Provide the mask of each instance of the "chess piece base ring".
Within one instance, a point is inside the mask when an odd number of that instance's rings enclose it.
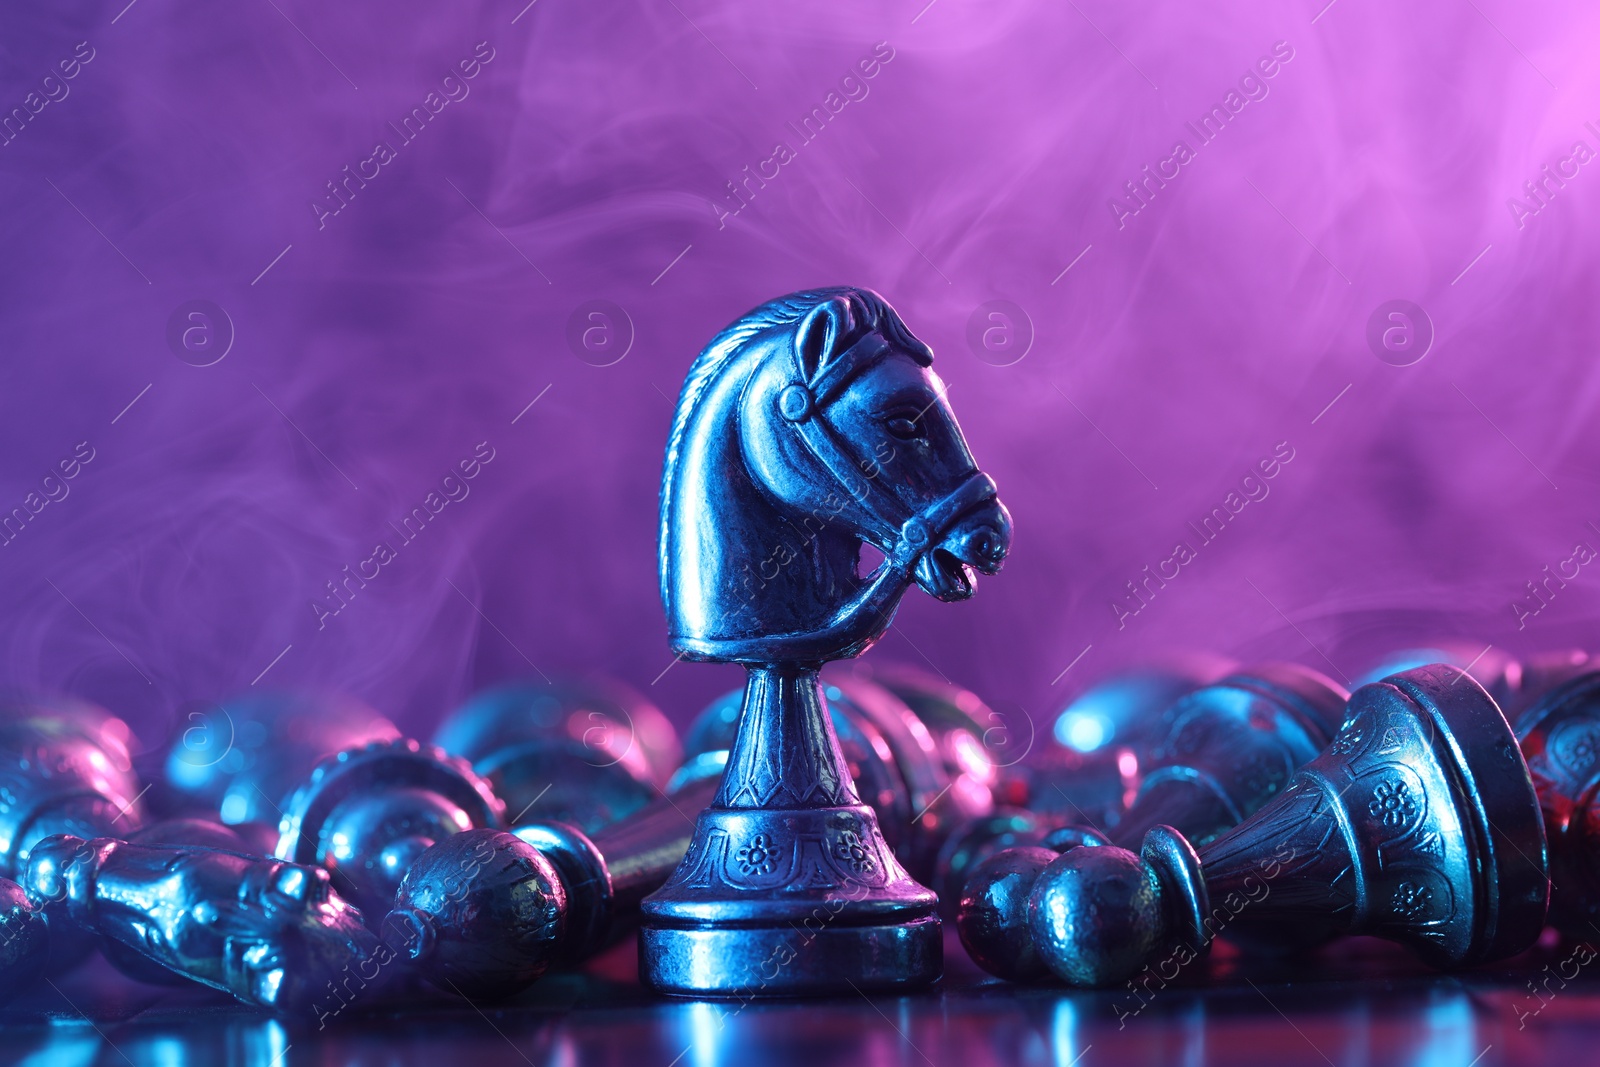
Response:
[[[842,978],[862,992],[911,990],[936,983],[942,972],[943,941],[941,923],[935,914],[917,920],[865,926],[827,925],[813,931],[787,922],[767,927],[706,926],[695,928],[652,926],[640,933],[640,970],[642,980],[656,991],[670,995],[733,999],[838,994]]]

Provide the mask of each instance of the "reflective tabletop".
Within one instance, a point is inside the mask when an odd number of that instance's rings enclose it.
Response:
[[[1588,1062],[1600,1045],[1600,971],[1589,945],[1557,944],[1548,936],[1538,947],[1506,965],[1446,976],[1429,971],[1389,944],[1356,938],[1302,959],[1244,959],[1224,946],[1160,988],[1159,977],[1136,995],[1127,989],[1089,992],[1007,985],[974,969],[953,937],[947,939],[947,974],[937,988],[923,994],[739,1003],[663,1000],[637,985],[633,942],[618,946],[581,973],[553,974],[511,1001],[476,1005],[459,1001],[343,1015],[323,1027],[278,1022],[204,989],[143,986],[124,979],[98,959],[0,1008],[0,1062],[34,1065],[252,1065],[525,1065],[614,1064],[620,1067],[739,1067],[844,1063],[904,1067],[933,1064],[987,1065],[1290,1064],[1445,1067]]]

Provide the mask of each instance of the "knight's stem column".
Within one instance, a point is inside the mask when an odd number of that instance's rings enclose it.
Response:
[[[644,901],[640,951],[642,979],[659,991],[696,996],[745,997],[923,986],[937,979],[942,970],[942,938],[934,894],[906,874],[883,840],[874,813],[856,796],[824,705],[814,665],[750,665],[740,725],[718,796],[699,818],[695,837],[681,865],[667,883]]]

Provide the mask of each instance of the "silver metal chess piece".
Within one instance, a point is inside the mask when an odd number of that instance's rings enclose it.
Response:
[[[1162,825],[1181,832],[1193,845],[1203,845],[1261,808],[1285,786],[1294,772],[1328,745],[1344,717],[1348,692],[1316,671],[1292,663],[1265,663],[1234,672],[1193,690],[1144,723],[1128,723],[1141,739],[1142,752],[1129,752],[1141,771],[1135,794],[1117,821],[1100,825],[1076,804],[1049,804],[998,813],[988,826],[977,822],[947,847],[949,874],[940,887],[948,897],[960,898],[964,883],[952,884],[996,852],[1006,848],[1059,849],[1081,843],[1109,843],[1135,849],[1151,829]],[[993,887],[998,908],[1011,886],[1003,879]]]
[[[0,697],[0,875],[16,878],[24,868],[32,845],[58,832],[94,836],[133,832],[143,821],[141,790],[133,770],[128,746],[130,733],[125,723],[100,707],[73,698]]]
[[[1214,683],[1239,669],[1239,664],[1228,658],[1206,653],[1186,653],[1155,658],[1108,674],[1091,684],[1058,713],[1046,732],[1048,741],[1058,746],[1087,752],[1110,745],[1127,746],[1140,752],[1159,742],[1158,729],[1163,711],[1197,689]]]
[[[681,762],[682,750],[672,724],[656,706],[628,687],[607,679],[561,680],[551,683],[527,681],[494,687],[476,694],[443,721],[433,735],[433,744],[469,761],[477,773],[485,777],[516,821],[545,819],[566,822],[591,833],[651,803]]]
[[[849,677],[876,684],[902,701],[927,731],[951,788],[958,795],[948,815],[932,812],[935,829],[950,818],[964,819],[990,812],[999,801],[996,795],[1000,771],[1023,759],[1034,740],[1030,723],[1013,724],[993,711],[975,692],[927,671],[901,663],[875,663],[851,659],[832,669],[832,678]]]
[[[1042,815],[1067,817],[1088,825],[1110,827],[1120,821],[1138,791],[1142,761],[1148,761],[1152,750],[1159,742],[1163,713],[1181,698],[1228,675],[1237,666],[1233,661],[1207,654],[1169,657],[1117,671],[1089,686],[1040,729],[1026,759],[1012,763],[1001,777],[998,793],[1005,803]]]
[[[749,672],[743,714],[721,786],[677,872],[644,902],[640,954],[643,981],[660,991],[688,995],[766,995],[926,985],[942,972],[942,945],[935,895],[905,873],[849,779],[818,688],[821,664],[859,655],[883,633],[911,582],[943,601],[970,597],[977,574],[998,571],[1008,550],[1012,527],[991,479],[977,468],[929,365],[933,356],[880,297],[864,289],[838,288],[792,294],[762,305],[723,330],[693,362],[678,403],[663,474],[659,569],[672,649],[687,660],[742,663]],[[872,574],[857,573],[863,542],[885,557]]]
[[[1102,986],[1134,980],[1143,968],[1180,967],[1202,954],[1215,936],[1280,949],[1313,946],[1338,935],[1365,934],[1400,942],[1434,967],[1457,967],[1503,959],[1532,946],[1544,924],[1549,888],[1545,835],[1534,787],[1509,727],[1488,693],[1456,667],[1436,665],[1409,670],[1361,688],[1350,699],[1348,716],[1328,749],[1294,774],[1287,787],[1249,819],[1197,851],[1182,834],[1160,825],[1147,833],[1138,854],[1113,846],[1000,852],[973,872],[957,924],[974,961],[1002,976],[1027,979],[1048,972],[1071,985]]]
[[[57,833],[85,836],[122,835],[138,830],[146,815],[130,754],[131,731],[123,721],[97,705],[70,697],[38,697],[13,694],[0,697],[0,876],[19,879],[34,843]],[[94,950],[94,939],[63,926],[52,932],[48,962],[51,973],[63,973],[81,963]]]
[[[425,851],[448,836],[472,829],[501,827],[505,806],[464,760],[412,739],[378,741],[324,758],[286,802],[275,853],[278,859],[323,868],[332,876],[334,887],[375,926],[380,924],[409,868]]]
[[[235,828],[206,820],[186,817],[154,821],[127,836],[125,841],[132,845],[220,849],[246,855],[257,855],[257,850]],[[182,984],[191,979],[171,970],[144,953],[115,938],[100,938],[97,946],[108,962],[126,976],[145,983],[163,985]],[[170,905],[171,901],[163,896],[151,901],[153,909]]]
[[[1120,820],[1104,832],[1113,843],[1132,848],[1154,827],[1163,824],[1179,830],[1198,847],[1231,828],[1272,799],[1288,782],[1293,772],[1326,748],[1344,719],[1349,692],[1317,671],[1292,663],[1265,663],[1238,670],[1179,699],[1165,710],[1148,732],[1149,748],[1140,757],[1140,782],[1136,796]]]
[[[52,935],[59,923],[120,943],[163,968],[232,994],[244,1002],[281,1014],[306,1018],[326,1013],[331,988],[347,988],[352,977],[370,985],[386,960],[395,958],[362,923],[359,914],[331,890],[329,875],[320,869],[203,847],[141,845],[110,839],[57,835],[40,842],[31,852],[22,882],[30,899],[49,918]]]
[[[1516,732],[1540,801],[1548,842],[1552,884],[1550,922],[1566,936],[1591,941],[1600,929],[1600,805],[1596,799],[1600,794],[1600,665],[1595,665],[1549,690],[1516,720]]]

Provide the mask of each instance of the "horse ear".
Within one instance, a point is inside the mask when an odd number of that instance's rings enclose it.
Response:
[[[842,297],[834,297],[820,303],[803,317],[796,331],[795,348],[801,372],[806,382],[813,382],[821,370],[842,350],[843,341],[854,332],[854,318],[848,301]]]

